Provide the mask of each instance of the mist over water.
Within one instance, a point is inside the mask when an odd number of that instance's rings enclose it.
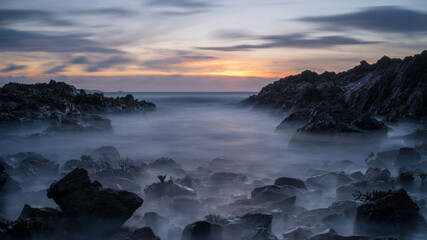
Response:
[[[289,142],[295,132],[295,128],[280,132],[275,131],[275,127],[285,118],[286,113],[274,114],[263,111],[256,111],[243,107],[239,103],[253,93],[130,93],[136,98],[154,102],[157,106],[157,111],[145,114],[115,114],[103,115],[111,120],[113,131],[100,133],[61,133],[37,136],[33,135],[46,129],[47,123],[21,126],[10,126],[0,130],[0,155],[15,154],[19,152],[36,152],[53,161],[62,165],[66,160],[77,159],[101,146],[114,146],[119,150],[122,158],[127,157],[137,161],[151,162],[161,157],[170,157],[180,164],[182,168],[196,175],[198,166],[206,167],[213,158],[231,159],[239,164],[235,171],[248,176],[248,183],[257,180],[262,180],[264,184],[272,184],[275,178],[283,176],[297,177],[303,179],[313,175],[313,171],[320,169],[331,171],[366,171],[364,160],[370,152],[379,152],[416,144],[403,140],[403,136],[426,126],[418,123],[402,122],[392,125],[388,134],[379,136],[373,135],[362,137],[330,137],[328,143],[320,146],[307,144],[301,147],[289,147]],[[11,209],[6,213],[14,220],[25,203],[56,207],[52,200],[45,198],[45,190],[51,182],[47,181],[23,187],[23,192],[37,192],[38,199],[34,199],[34,194],[26,199],[9,198]],[[148,211],[156,211],[170,218],[173,223],[180,223],[184,226],[205,216],[208,212],[197,212],[187,215],[178,215],[163,208],[161,204],[147,201],[136,213],[141,215]],[[232,194],[249,194],[256,185],[248,185],[247,189],[238,189],[228,186],[215,194],[198,192],[196,198],[221,197],[228,198]],[[323,201],[296,202],[308,208],[327,207],[334,199],[335,187],[331,186],[330,192],[325,191]],[[142,196],[144,187],[157,180],[154,174],[149,178],[134,181],[143,189],[136,193]],[[355,164],[346,170],[334,163],[344,160],[352,160]],[[123,96],[127,93],[105,93],[107,97]],[[138,226],[137,221],[130,219],[128,226]],[[227,215],[226,211],[219,214]]]

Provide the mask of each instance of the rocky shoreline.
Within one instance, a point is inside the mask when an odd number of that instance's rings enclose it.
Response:
[[[82,89],[77,89],[73,86],[62,82],[57,82],[52,80],[48,83],[25,84],[13,83],[9,83],[0,88],[0,124],[15,123],[30,123],[36,121],[48,121],[52,122],[52,126],[47,129],[46,132],[62,132],[103,131],[112,129],[110,120],[99,115],[107,113],[142,113],[151,112],[156,110],[156,105],[150,102],[137,100],[130,94],[124,97],[106,97],[101,93],[88,94]]]
[[[427,121],[427,67],[427,50],[420,54],[400,59],[392,59],[385,56],[372,65],[363,60],[358,67],[340,73],[326,72],[319,74],[308,70],[299,74],[283,78],[262,88],[258,94],[251,96],[242,102],[245,105],[253,106],[254,109],[272,109],[276,111],[288,111],[290,115],[277,126],[278,130],[286,129],[290,124],[299,126],[297,133],[334,133],[365,132],[378,130],[386,131],[385,125],[374,117],[381,116],[386,121],[393,122],[403,118],[421,121]]]

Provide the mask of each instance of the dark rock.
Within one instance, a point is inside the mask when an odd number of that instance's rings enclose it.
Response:
[[[381,157],[371,152],[365,160],[366,164],[371,167],[373,167],[386,168],[387,166],[384,161]]]
[[[167,181],[160,179],[160,182],[154,183],[148,186],[144,189],[145,195],[147,198],[152,199],[156,199],[164,197],[170,197],[187,196],[192,197],[196,196],[196,192],[192,189],[190,188],[173,182],[173,178]]]
[[[50,176],[54,176],[58,175],[59,164],[55,163],[52,161],[42,157],[40,154],[30,153],[31,157],[26,158],[20,161],[16,169],[14,169],[14,174],[27,178],[41,177]]]
[[[334,201],[328,208],[333,210],[339,213],[342,213],[347,216],[355,216],[357,207],[357,204],[353,201],[349,201]]]
[[[408,234],[421,229],[427,227],[425,219],[420,215],[418,206],[408,195],[404,189],[389,192],[386,196],[366,202],[358,207],[355,222],[355,232],[359,234],[373,234],[378,235],[401,234]]]
[[[310,118],[310,111],[306,109],[302,109],[292,113],[283,120],[276,128],[276,130],[285,130],[289,128],[298,127],[300,127],[304,125]]]
[[[130,238],[133,240],[160,240],[160,238],[154,234],[153,230],[149,227],[144,227],[135,230]]]
[[[49,120],[53,119],[60,120],[66,118],[66,114],[70,116],[76,114],[90,114],[110,112],[112,113],[135,112],[147,112],[155,110],[155,105],[150,102],[135,100],[132,95],[114,98],[106,97],[101,93],[88,94],[83,90],[77,90],[75,87],[62,82],[57,82],[52,80],[48,83],[25,84],[13,83],[5,84],[0,90],[0,97],[2,100],[0,103],[0,122],[14,122],[18,121],[23,122],[35,120]],[[97,119],[85,119],[89,122],[94,121],[91,126],[104,128],[105,126],[109,126],[109,121]],[[90,115],[86,115],[88,118],[97,117]],[[60,127],[59,130],[64,129]]]
[[[329,228],[320,233],[316,234],[309,238],[309,240],[332,240],[334,235],[338,234],[337,233],[333,228]]]
[[[148,164],[148,165],[150,168],[161,169],[170,169],[181,168],[181,166],[172,159],[170,158],[166,158],[162,157],[164,158],[160,158]]]
[[[251,96],[243,102],[258,107],[267,107],[288,110],[293,108],[302,109],[309,109],[322,101],[334,104],[346,105],[351,108],[358,108],[364,113],[387,116],[391,118],[402,117],[420,119],[427,119],[427,107],[425,94],[426,84],[426,75],[427,71],[424,67],[427,63],[427,50],[422,53],[402,60],[398,59],[383,58],[374,64],[368,65],[364,63],[350,70],[336,74],[328,72],[321,74],[309,71],[305,71],[300,74],[286,77],[266,86],[256,95]],[[367,129],[379,126],[375,121],[371,123],[371,119],[361,119],[354,123]],[[333,128],[348,131],[352,129],[338,124]]]
[[[255,188],[251,193],[251,199],[253,199],[259,202],[273,201],[284,200],[292,196],[291,193],[287,192],[285,188],[281,186],[271,185],[267,185],[269,186],[258,187],[260,188]]]
[[[235,170],[237,166],[238,168],[238,164],[235,162],[234,161],[220,158],[216,158],[209,162],[209,168],[215,171],[221,171],[228,170],[226,171]]]
[[[205,221],[200,221],[193,223],[186,226],[183,231],[182,235],[181,240],[222,240],[223,238],[223,227],[219,225],[215,224]]]
[[[335,188],[352,182],[352,178],[345,173],[343,172],[330,172],[317,176],[311,177],[306,180],[307,185],[318,188],[327,189],[331,188]]]
[[[254,240],[258,239],[269,240],[278,240],[271,232],[271,225],[273,217],[272,215],[261,213],[249,213],[240,217],[229,219],[229,223],[224,228],[224,239],[243,239]]]
[[[12,193],[20,192],[22,189],[19,183],[15,180],[9,176],[9,174],[3,171],[4,172],[0,172],[0,198],[7,194]],[[0,165],[1,167],[1,163]]]
[[[380,182],[384,183],[388,183],[391,182],[392,178],[391,179],[391,174],[387,169],[375,168],[371,167],[367,169],[363,178],[364,181],[372,182],[376,183]]]
[[[309,238],[309,237],[313,235],[313,233],[309,230],[305,228],[301,227],[297,227],[295,228],[288,230],[290,231],[285,232],[282,234],[283,238],[283,240],[305,240]]]
[[[80,168],[76,168],[59,181],[51,185],[47,193],[48,197],[53,199],[60,207],[65,217],[69,218],[77,227],[83,230],[102,231],[112,231],[119,228],[133,213],[134,211],[142,205],[143,200],[133,193],[125,191],[119,191],[102,187],[100,183],[95,181],[91,183],[87,171]]]
[[[74,169],[75,168],[83,168],[90,172],[96,172],[100,170],[100,166],[94,161],[90,155],[83,155],[80,160],[75,159],[69,160],[64,163],[64,170],[69,171]]]
[[[67,114],[57,122],[53,122],[50,127],[47,128],[45,132],[49,134],[49,133],[62,132],[62,133],[69,132],[81,132],[104,131],[108,131],[112,130],[112,128],[110,120],[102,117],[100,115],[92,114]]]
[[[357,192],[355,191],[365,192],[369,190],[372,186],[372,183],[365,181],[361,181],[357,182],[351,183],[338,187],[336,190],[336,198],[339,200],[353,200],[354,198],[353,194]]]
[[[398,167],[411,167],[411,166],[416,164],[421,161],[421,157],[417,151],[415,149],[411,148],[400,148],[400,149],[396,158],[394,162],[394,165]]]
[[[306,191],[306,187],[303,181],[299,179],[287,177],[282,177],[275,180],[274,185],[281,186],[287,185],[288,186],[292,186],[298,188],[305,189]]]
[[[168,219],[162,216],[161,216],[155,212],[149,212],[145,213],[142,220],[141,221],[141,225],[143,226],[147,226],[151,228],[156,232],[158,233],[162,231],[162,229],[169,225],[169,223]]]

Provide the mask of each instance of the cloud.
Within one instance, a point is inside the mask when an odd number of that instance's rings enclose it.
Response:
[[[126,9],[120,8],[102,8],[98,9],[85,9],[66,11],[69,13],[76,15],[100,15],[113,16],[122,17],[134,15],[138,14],[138,12],[133,10]]]
[[[345,28],[350,28],[374,31],[379,32],[404,33],[408,33],[427,32],[427,13],[419,11],[407,9],[395,6],[382,6],[380,7],[376,7],[366,8],[360,11],[344,14],[329,16],[309,17],[301,18],[298,20],[319,24],[330,30],[341,30]]]
[[[78,56],[80,57],[77,57],[70,61],[72,62],[69,63],[74,64],[89,64],[90,62],[88,58],[83,56]]]
[[[0,9],[0,25],[4,25],[16,23],[29,22],[34,22],[34,21],[43,23],[48,25],[57,26],[71,26],[76,24],[73,22],[56,18],[55,14],[51,12],[47,11],[37,10],[27,10],[5,9]]]
[[[0,28],[0,51],[5,52],[23,51],[24,52],[59,52],[82,53],[123,53],[119,50],[110,48],[102,47],[102,44],[93,40],[86,39],[88,35],[78,34],[50,35],[29,31],[21,31],[4,28]]]
[[[258,44],[247,44],[237,45],[222,47],[198,47],[198,49],[206,50],[227,51],[245,51],[255,49],[280,48],[323,48],[336,46],[341,45],[352,45],[371,44],[379,42],[368,41],[364,41],[353,38],[342,36],[329,36],[313,38],[308,38],[307,34],[290,34],[288,35],[273,35],[267,36],[257,37],[258,40],[266,41],[266,43]]]
[[[63,70],[68,66],[66,65],[61,65],[54,67],[44,72],[44,74],[53,74],[61,72],[65,71]]]
[[[2,72],[9,72],[16,71],[28,68],[28,66],[22,65],[9,64],[8,66],[0,70]]]
[[[204,1],[198,0],[200,1],[194,0],[151,0],[147,3],[150,5],[157,6],[166,6],[171,7],[169,6],[176,7],[190,9],[204,9],[214,7],[212,6],[216,6],[210,2],[212,1]]]
[[[121,65],[129,63],[131,63],[133,60],[127,57],[117,56],[112,56],[114,57],[107,58],[107,59],[96,62],[88,62],[89,66],[86,69],[87,72],[96,72],[103,69]]]
[[[181,64],[188,62],[192,62],[209,60],[216,59],[216,57],[202,55],[188,51],[168,51],[162,50],[163,55],[170,55],[170,56],[162,58],[150,60],[143,62],[143,66],[144,66],[150,69],[167,71],[178,70],[183,70],[184,68]]]

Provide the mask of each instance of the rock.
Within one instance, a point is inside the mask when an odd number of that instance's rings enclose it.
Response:
[[[337,233],[333,228],[328,228],[322,232],[312,236],[312,237],[309,238],[309,240],[332,240],[334,235],[338,234]]]
[[[373,167],[386,168],[387,166],[384,162],[382,158],[380,156],[376,155],[375,154],[371,152],[365,160],[366,164],[371,167]]]
[[[98,164],[100,167],[105,169],[110,168],[116,169],[120,168],[120,154],[118,150],[118,149],[113,146],[101,146],[93,151],[90,155],[94,160],[98,162]],[[104,167],[101,165],[108,165],[108,167]]]
[[[332,202],[328,208],[333,210],[339,213],[342,213],[347,216],[355,216],[357,207],[357,205],[354,201],[350,201],[349,200],[345,201],[334,201],[333,204]]]
[[[400,149],[396,158],[394,162],[394,165],[397,167],[411,167],[411,166],[416,164],[421,161],[421,158],[419,154],[415,149],[411,148],[400,148]]]
[[[75,159],[69,160],[64,163],[64,170],[69,171],[74,169],[75,168],[83,168],[90,172],[96,172],[100,170],[100,166],[94,161],[90,155],[82,155],[80,160]]]
[[[391,182],[391,174],[387,169],[375,168],[371,167],[367,169],[363,178],[364,181],[372,182],[376,183],[380,182],[381,183],[387,183]]]
[[[59,181],[51,185],[47,192],[47,196],[52,199],[60,206],[64,216],[72,220],[73,224],[81,230],[100,231],[112,231],[119,228],[133,213],[134,211],[142,205],[143,200],[135,194],[127,191],[119,191],[102,187],[100,183],[95,181],[91,183],[87,171],[80,168],[76,168]]]
[[[362,172],[358,171],[356,172],[354,172],[349,175],[354,179],[358,181],[361,181],[362,180],[364,176]]]
[[[59,132],[63,133],[68,132],[81,132],[104,131],[111,131],[112,129],[111,123],[109,119],[104,118],[99,115],[93,114],[67,114],[57,122],[53,122],[50,127],[46,129],[45,133],[52,133]]]
[[[302,109],[294,112],[290,114],[276,127],[276,130],[285,130],[290,128],[299,127],[297,128],[304,126],[304,124],[310,120],[310,111],[306,109]]]
[[[318,176],[311,177],[306,180],[307,185],[318,188],[325,189],[334,188],[353,182],[352,178],[345,173],[343,172],[327,172],[329,173],[322,174]]]
[[[391,191],[384,196],[377,197],[363,204],[358,207],[355,222],[355,232],[359,234],[373,234],[377,235],[404,234],[413,233],[423,228],[427,227],[425,219],[420,215],[418,206],[408,195],[404,189],[393,191]]]
[[[5,84],[0,90],[0,97],[2,100],[0,103],[0,122],[26,122],[34,120],[58,120],[65,119],[67,115],[76,117],[80,114],[89,114],[84,117],[96,119],[86,119],[86,123],[90,123],[94,127],[100,127],[109,126],[109,121],[101,120],[95,115],[90,114],[110,112],[112,113],[133,112],[147,112],[155,110],[155,104],[144,101],[135,100],[131,94],[124,97],[118,97],[114,98],[106,97],[101,93],[88,94],[83,90],[78,90],[74,87],[63,82],[57,82],[52,80],[48,83],[25,84],[13,83]],[[70,126],[60,126],[58,130],[69,129]]]
[[[181,168],[181,166],[172,159],[170,158],[159,158],[152,162],[147,165],[151,168],[160,169],[170,169]]]
[[[149,227],[144,227],[135,230],[130,238],[133,240],[160,240],[160,238],[154,234],[153,230]]]
[[[162,216],[161,216],[155,212],[148,212],[144,214],[143,218],[140,223],[140,225],[149,227],[158,233],[162,232],[162,231],[165,227],[169,225],[169,220],[166,218]]]
[[[240,173],[228,172],[218,172],[213,174],[212,174],[210,178],[213,184],[220,184],[218,185],[225,184],[242,184],[246,182],[247,178],[246,176]]]
[[[306,187],[303,181],[299,179],[287,177],[282,177],[275,180],[274,185],[281,186],[292,186],[298,188],[305,189],[306,191]]]
[[[0,165],[0,200],[5,194],[20,192],[22,189],[19,183],[15,180],[9,176],[9,174],[4,171],[5,169],[1,163]]]
[[[223,236],[223,228],[222,226],[205,221],[200,221],[193,223],[186,226],[183,231],[182,235],[181,240],[220,240],[224,239]]]
[[[285,187],[273,185],[267,185],[269,186],[258,187],[260,188],[255,188],[251,193],[251,199],[252,199],[258,202],[264,202],[273,201],[284,200],[292,196],[292,192],[287,192]]]
[[[37,157],[32,157],[22,160],[14,171],[14,174],[18,175],[25,178],[43,177],[50,176],[54,176],[58,175],[59,164],[55,163],[54,162],[44,158],[41,155]]]
[[[314,234],[309,230],[305,228],[301,227],[296,227],[282,234],[283,238],[283,240],[305,240],[309,238],[309,237]]]
[[[229,219],[229,223],[224,227],[224,239],[243,239],[254,240],[258,239],[269,240],[278,240],[271,232],[271,225],[273,217],[272,215],[261,213],[249,213],[239,217]]]
[[[355,191],[365,192],[369,190],[372,186],[372,183],[365,181],[361,181],[357,182],[351,183],[338,187],[336,190],[336,198],[339,200],[353,200],[354,198],[353,194],[357,192]]]
[[[149,199],[156,199],[164,197],[170,197],[187,196],[192,197],[196,196],[196,192],[192,189],[188,187],[178,184],[174,183],[172,179],[165,181],[166,176],[163,177],[165,178],[160,179],[160,182],[154,183],[148,186],[144,189],[145,196]]]
[[[327,102],[333,105],[337,104],[361,110],[362,114],[372,114],[386,116],[390,119],[400,117],[414,119],[427,119],[427,105],[424,93],[426,88],[425,81],[427,58],[427,50],[421,53],[404,59],[392,59],[385,57],[370,65],[362,64],[352,69],[339,73],[327,72],[320,74],[310,71],[305,71],[297,75],[288,76],[266,86],[256,95],[251,96],[242,102],[247,105],[252,105],[256,108],[265,107],[282,110],[297,109],[309,109],[321,102]],[[367,129],[379,127],[378,122],[362,118],[352,124]],[[352,129],[335,122],[334,129],[348,131]]]

